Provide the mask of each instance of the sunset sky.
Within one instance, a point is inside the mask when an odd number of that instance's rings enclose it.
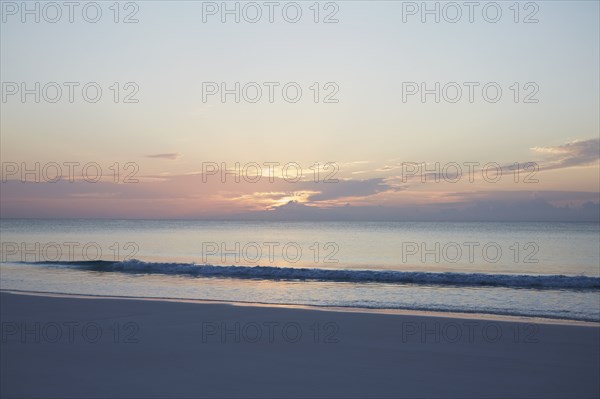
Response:
[[[515,23],[506,2],[500,22],[488,23],[476,12],[474,22],[420,21],[420,15],[404,17],[402,2],[338,2],[337,23],[314,23],[306,2],[300,23],[287,23],[275,12],[275,23],[221,22],[219,15],[202,18],[202,2],[139,2],[138,23],[114,23],[106,5],[102,20],[94,24],[79,19],[72,23],[21,23],[18,16],[7,15],[1,26],[1,76],[3,92],[0,152],[3,164],[1,217],[285,218],[302,219],[484,219],[491,208],[498,219],[521,219],[521,215],[543,220],[597,220],[600,195],[599,154],[599,2],[538,1],[537,23]],[[298,82],[304,93],[297,103],[285,102],[276,90],[273,104],[264,97],[258,103],[222,101],[217,94],[203,101],[203,82],[227,83],[268,82]],[[99,163],[105,175],[101,182],[20,183],[20,175],[6,174],[7,163],[32,166],[36,163]],[[86,103],[76,88],[74,102],[21,102],[19,94],[6,97],[6,82],[26,83],[31,88],[35,82],[98,82],[104,94],[98,103]],[[210,162],[234,168],[236,163],[297,163],[305,173],[298,182],[286,182],[279,167],[272,182],[266,175],[257,183],[235,182],[231,175],[224,184],[219,175],[203,176],[203,166]],[[448,164],[493,163],[503,167],[503,178],[495,183],[484,180],[478,167],[472,183],[466,174],[456,183],[406,176],[406,163]],[[403,82],[427,83],[478,82],[473,103],[464,97],[456,103],[434,101],[431,94],[423,104],[418,94],[403,102]],[[114,103],[110,87],[115,82],[137,84],[136,103]],[[318,162],[337,164],[336,183],[314,182],[311,166]],[[137,164],[136,183],[113,182],[110,165]],[[535,182],[514,181],[513,163],[536,162]],[[493,104],[482,99],[481,86],[494,81],[503,89],[502,99]],[[334,104],[322,101],[328,81],[338,88]],[[536,103],[524,103],[527,82],[537,85]],[[318,82],[322,100],[315,104],[310,86]],[[515,104],[511,87],[518,82],[521,100]]]

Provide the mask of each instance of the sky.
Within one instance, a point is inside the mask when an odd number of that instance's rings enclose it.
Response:
[[[599,153],[600,63],[599,2],[590,1],[496,2],[478,2],[469,21],[468,8],[429,1],[426,6],[440,10],[438,23],[433,14],[422,13],[422,2],[380,1],[277,2],[271,23],[264,3],[228,2],[229,10],[239,7],[239,23],[235,14],[222,14],[222,2],[176,2],[147,1],[120,3],[117,16],[111,2],[98,2],[102,14],[94,24],[94,7],[83,14],[84,1],[68,21],[68,10],[62,6],[60,16],[40,2],[39,23],[35,14],[22,14],[21,2],[3,2],[0,45],[2,91],[0,153],[2,160],[1,217],[61,217],[409,220],[598,220],[600,195]],[[98,102],[87,101],[81,88],[90,83],[102,89]],[[82,168],[90,164],[103,175],[93,184]],[[22,95],[23,89],[35,90],[38,81],[40,101],[32,94]],[[55,164],[61,165],[60,180],[53,182]],[[73,86],[73,101],[69,101],[67,81]],[[263,13],[257,22],[251,23],[257,8]],[[236,81],[240,84],[238,103],[234,96]],[[67,176],[72,161],[74,179]]]

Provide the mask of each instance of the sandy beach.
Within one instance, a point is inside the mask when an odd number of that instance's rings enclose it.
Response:
[[[471,316],[467,317],[403,313],[396,314],[208,303],[31,295],[2,292],[0,298],[2,328],[1,397],[394,397],[599,397],[600,329],[597,324],[589,323]]]

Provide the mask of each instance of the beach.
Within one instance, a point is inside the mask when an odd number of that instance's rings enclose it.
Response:
[[[1,397],[395,397],[598,397],[600,393],[598,378],[600,371],[600,328],[597,323],[480,315],[328,309],[192,301],[140,300],[119,298],[29,294],[3,291],[0,295],[0,312],[2,324]]]
[[[178,398],[600,398],[600,1],[321,1],[277,2],[184,0],[103,2],[1,1],[0,48],[1,81],[0,164],[0,399]]]

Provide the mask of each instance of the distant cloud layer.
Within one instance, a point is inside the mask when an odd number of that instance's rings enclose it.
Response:
[[[472,201],[467,201],[461,204],[440,204],[388,206],[344,206],[328,208],[323,208],[292,202],[277,208],[273,211],[254,212],[236,215],[231,219],[268,220],[275,220],[354,221],[424,221],[481,222],[485,221],[500,222],[600,222],[600,202],[587,202],[578,207],[562,206],[554,206],[542,198],[531,197],[512,200],[495,200],[490,198]],[[598,197],[593,193],[588,193],[588,197]]]
[[[222,176],[195,173],[172,175],[139,176],[139,182],[134,184],[118,184],[109,179],[93,184],[80,180],[71,183],[63,180],[53,183],[22,183],[18,179],[2,183],[0,217],[92,217],[246,219],[317,220],[359,220],[516,221],[600,221],[600,194],[596,190],[596,182],[590,182],[590,189],[581,191],[553,189],[536,186],[536,190],[512,190],[505,187],[487,191],[475,186],[442,186],[436,191],[422,192],[416,186],[397,182],[394,178],[340,179],[335,182],[313,181],[309,179],[291,182],[278,177],[271,179],[265,177],[255,182],[229,176],[225,181]],[[575,141],[554,147],[533,147],[533,151],[542,157],[538,163],[540,171],[592,165],[600,160],[600,139]],[[182,156],[178,152],[145,155],[150,158],[176,160]],[[363,161],[352,164],[368,164]]]

